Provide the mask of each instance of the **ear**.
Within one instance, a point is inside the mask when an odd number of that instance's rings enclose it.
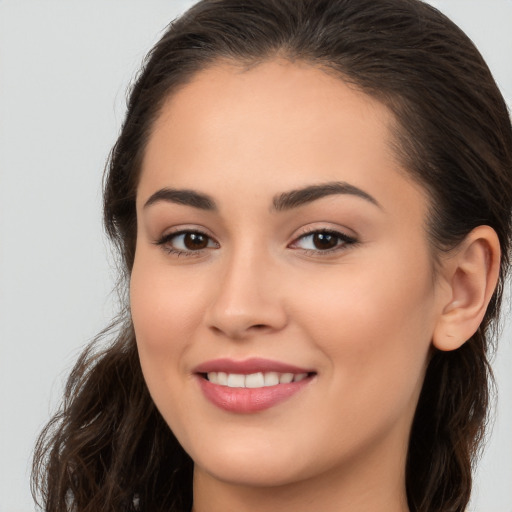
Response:
[[[455,350],[464,344],[477,330],[485,314],[487,307],[496,287],[499,275],[501,253],[499,240],[495,231],[490,226],[479,226],[470,232],[461,244],[454,250],[443,263],[442,273],[444,280],[448,285],[448,293],[443,295],[444,304],[433,334],[433,345],[438,349],[444,351]]]

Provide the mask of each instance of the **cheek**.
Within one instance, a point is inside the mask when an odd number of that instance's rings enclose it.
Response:
[[[145,381],[153,401],[167,423],[182,441],[187,439],[187,420],[189,413],[189,402],[188,397],[190,378],[185,362],[194,345],[193,340],[201,314],[201,293],[197,281],[183,273],[172,272],[169,268],[152,262],[148,259],[136,257],[130,282],[130,296],[131,312],[140,362]]]
[[[401,260],[395,255],[389,258],[381,257],[374,265],[349,266],[332,275],[319,276],[304,284],[309,298],[294,316],[300,319],[302,329],[324,354],[328,356],[328,370],[331,374],[336,388],[353,390],[353,395],[358,401],[367,397],[370,403],[373,399],[395,401],[398,408],[414,401],[422,383],[435,322],[434,296],[429,263],[425,261],[410,263],[406,256]]]
[[[150,386],[159,375],[168,379],[183,371],[179,363],[183,360],[181,356],[188,350],[195,329],[201,317],[202,299],[201,288],[194,279],[185,272],[177,275],[169,270],[141,259],[136,258],[130,282],[130,298],[131,312],[141,363],[146,380]]]

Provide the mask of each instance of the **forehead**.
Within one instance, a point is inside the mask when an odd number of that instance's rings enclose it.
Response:
[[[416,188],[400,165],[392,149],[391,133],[396,119],[385,105],[331,74],[306,63],[275,60],[260,64],[249,69],[229,63],[216,64],[198,73],[193,80],[169,97],[154,124],[143,161],[139,195],[146,196],[154,191],[149,188],[169,186],[196,188],[198,184],[213,189],[223,183],[246,182],[245,190],[253,192],[274,186],[276,192],[308,185],[312,182],[345,181],[367,190],[403,193],[403,181]]]
[[[163,107],[153,127],[154,133],[178,120],[182,129],[193,127],[194,134],[211,137],[219,128],[224,131],[230,128],[240,137],[246,137],[248,132],[241,132],[241,128],[252,129],[254,135],[259,127],[269,131],[274,127],[284,135],[281,124],[286,123],[289,129],[303,129],[303,138],[310,140],[317,134],[325,136],[330,128],[339,128],[340,114],[344,114],[345,119],[350,119],[353,129],[340,134],[346,139],[350,133],[357,135],[356,127],[374,128],[372,135],[379,135],[379,139],[386,144],[389,133],[388,128],[394,124],[394,116],[383,104],[349,84],[320,68],[304,62],[291,62],[286,60],[276,59],[249,68],[229,62],[216,63],[195,75],[192,80],[170,95]],[[191,135],[182,130],[182,134]]]
[[[348,102],[356,95],[361,101],[358,106],[371,110],[378,111],[383,118],[392,119],[391,113],[384,105],[362,91],[355,84],[350,84],[332,70],[304,61],[291,61],[281,58],[277,58],[249,66],[232,61],[216,61],[197,73],[185,84],[170,95],[167,102],[167,109],[172,105],[175,110],[192,98],[195,105],[203,110],[210,110],[228,103],[242,103],[247,100],[255,100],[261,104],[261,100],[272,103],[274,99],[279,99],[280,108],[285,109],[292,106],[296,109],[298,101],[314,102],[318,109],[327,101]],[[214,97],[216,103],[210,103]],[[191,109],[189,103],[186,109]]]

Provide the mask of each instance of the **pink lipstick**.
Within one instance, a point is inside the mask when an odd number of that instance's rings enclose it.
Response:
[[[265,410],[286,400],[304,388],[309,384],[316,373],[310,369],[303,368],[276,361],[258,358],[252,358],[242,361],[237,361],[230,359],[217,359],[203,363],[196,368],[194,372],[198,377],[199,384],[205,397],[216,406],[226,411],[240,413],[251,413]]]

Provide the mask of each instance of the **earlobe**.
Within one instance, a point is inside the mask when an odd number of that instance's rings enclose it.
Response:
[[[479,226],[470,232],[461,244],[454,250],[445,263],[443,270],[445,279],[449,284],[449,298],[442,306],[442,311],[435,328],[433,338],[433,345],[438,349],[444,351],[455,350],[465,343],[477,330],[485,314],[487,307],[496,287],[499,275],[501,253],[499,240],[495,231],[490,226]]]

